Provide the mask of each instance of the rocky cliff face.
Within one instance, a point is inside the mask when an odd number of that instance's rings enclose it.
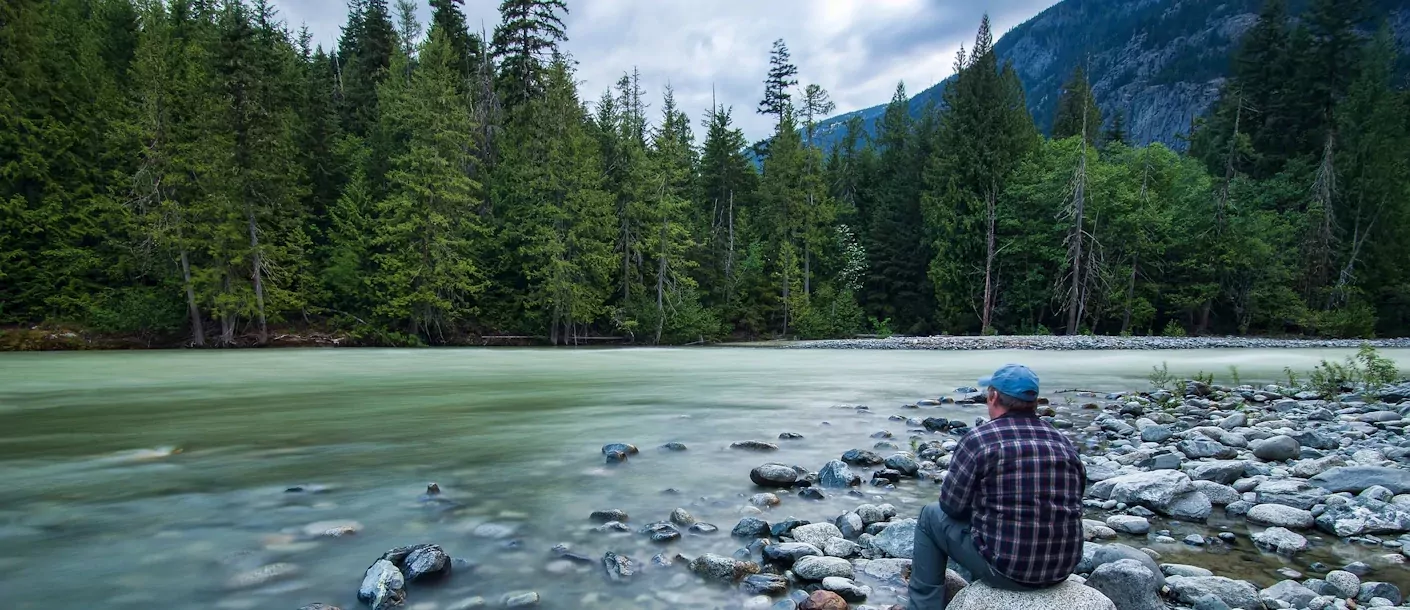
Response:
[[[1079,64],[1085,62],[1100,106],[1108,122],[1118,112],[1123,113],[1133,143],[1161,142],[1181,150],[1193,120],[1213,105],[1229,72],[1230,58],[1243,34],[1252,26],[1263,0],[1064,0],[1005,34],[994,46],[1002,61],[1011,61],[1022,80],[1037,126],[1045,132],[1050,128],[1061,85]],[[1403,49],[1410,49],[1410,0],[1372,0],[1372,10],[1390,23]],[[849,117],[862,115],[870,131],[884,109],[883,105],[830,119],[820,131],[829,139],[839,138]],[[913,112],[942,99],[943,83],[915,95],[910,105]],[[1290,8],[1299,12],[1307,2],[1292,0]]]

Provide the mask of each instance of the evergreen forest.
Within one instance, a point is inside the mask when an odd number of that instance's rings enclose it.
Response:
[[[1218,104],[1192,125],[1186,147],[1129,146],[1121,113],[1103,117],[1082,69],[1068,76],[1051,125],[1036,126],[1015,70],[998,62],[987,17],[957,58],[940,103],[913,114],[902,84],[872,134],[855,118],[835,145],[819,146],[816,127],[836,109],[823,87],[798,81],[798,67],[782,39],[773,44],[755,108],[681,108],[670,90],[648,91],[631,65],[607,92],[580,92],[567,41],[565,0],[503,0],[494,31],[472,32],[457,0],[430,0],[431,20],[419,24],[414,0],[352,0],[336,48],[315,46],[307,29],[292,31],[269,0],[8,0],[0,5],[0,328],[70,328],[188,346],[259,345],[286,333],[328,332],[364,345],[469,344],[501,339],[561,345],[613,340],[664,345],[776,337],[816,338],[874,334],[1244,334],[1332,337],[1410,336],[1410,94],[1396,76],[1400,53],[1387,27],[1366,17],[1365,0],[1316,0],[1295,20],[1283,0],[1268,0],[1235,54]],[[734,122],[740,112],[761,112],[776,126],[769,139],[751,144]]]

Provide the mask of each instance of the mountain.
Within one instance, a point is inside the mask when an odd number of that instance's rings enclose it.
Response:
[[[1118,112],[1124,114],[1132,142],[1142,144],[1158,141],[1181,150],[1192,122],[1214,103],[1230,67],[1230,56],[1249,27],[1254,23],[1263,0],[1064,0],[1008,32],[994,45],[1001,62],[1012,62],[1023,83],[1029,108],[1041,130],[1049,131],[1061,86],[1079,64],[1085,60],[1099,106],[1108,120]],[[1386,18],[1403,50],[1410,47],[1410,0],[1369,0],[1375,20],[1368,27]],[[831,118],[819,125],[819,139],[826,147],[841,138],[851,117],[862,116],[869,134],[884,111],[885,104]],[[908,103],[913,114],[932,104],[939,105],[946,81],[916,94]],[[1295,16],[1305,8],[1307,0],[1290,0],[1290,9]]]

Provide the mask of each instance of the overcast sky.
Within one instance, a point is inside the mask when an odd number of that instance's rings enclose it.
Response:
[[[756,113],[773,40],[783,38],[789,46],[802,85],[817,83],[830,92],[840,114],[889,101],[898,81],[904,81],[911,96],[949,76],[954,56],[960,45],[970,46],[982,13],[989,12],[997,37],[1056,2],[1047,0],[568,0],[566,49],[577,59],[581,95],[591,102],[634,66],[641,71],[653,115],[660,110],[660,93],[669,82],[678,100],[697,126],[714,97],[734,110],[735,121],[752,141],[767,136],[771,121]],[[346,18],[346,0],[275,0],[283,17],[294,30],[306,22],[317,41],[331,48]],[[498,20],[498,0],[465,0],[463,8],[471,27],[492,31]],[[429,7],[421,0],[423,23],[429,19]]]

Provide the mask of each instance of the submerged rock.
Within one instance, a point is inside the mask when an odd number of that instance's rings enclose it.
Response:
[[[635,455],[639,453],[639,451],[636,446],[624,443],[611,443],[603,446],[601,451],[603,455],[608,455],[614,452],[619,452],[628,455]]]
[[[749,440],[745,441],[737,441],[730,444],[731,449],[759,452],[768,452],[777,451],[779,447],[775,444],[756,440]]]
[[[1271,527],[1266,530],[1252,536],[1256,546],[1274,551],[1281,554],[1290,555],[1305,551],[1308,547],[1308,542],[1305,537],[1282,527]]]
[[[740,585],[745,592],[754,595],[780,595],[786,593],[788,589],[788,581],[783,576],[775,574],[753,574],[743,578]]]
[[[512,592],[505,595],[502,599],[502,605],[507,608],[517,608],[537,606],[540,601],[540,597],[538,593],[533,591],[525,592]]]
[[[636,575],[638,571],[637,562],[629,557],[612,552],[606,552],[603,557],[602,562],[609,582],[619,583],[628,581]]]

